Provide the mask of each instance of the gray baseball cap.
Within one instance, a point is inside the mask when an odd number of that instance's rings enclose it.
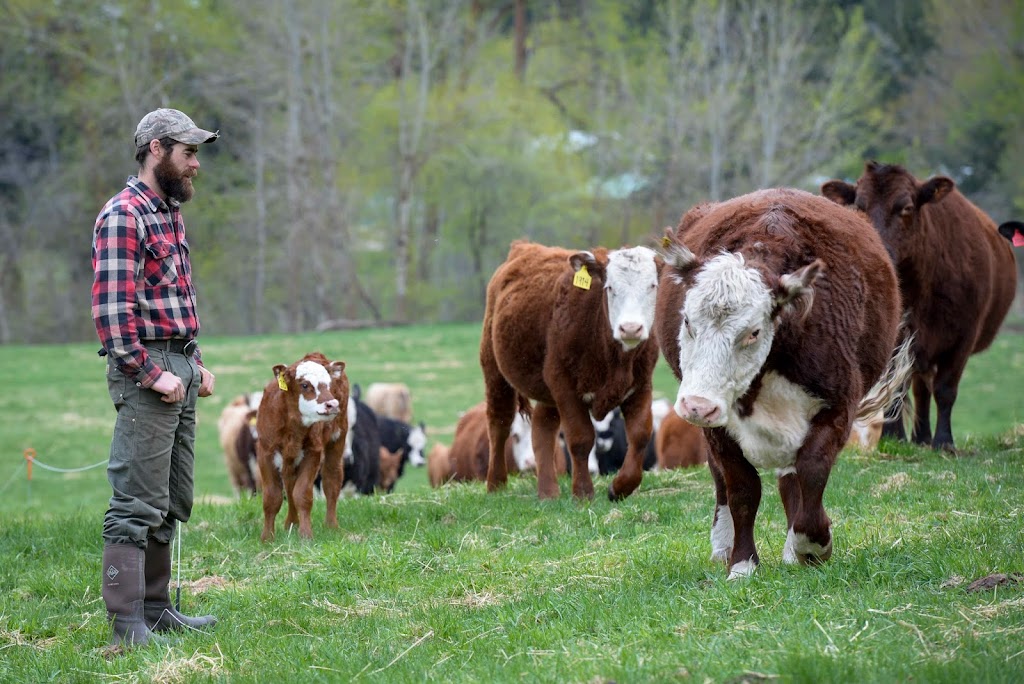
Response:
[[[135,143],[137,148],[147,145],[151,140],[169,137],[179,142],[189,144],[201,144],[215,141],[219,136],[219,131],[213,132],[197,127],[192,119],[179,110],[167,108],[161,108],[150,112],[143,117],[137,127],[135,134]]]

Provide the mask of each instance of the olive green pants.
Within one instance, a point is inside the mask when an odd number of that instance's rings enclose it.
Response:
[[[104,517],[103,538],[105,544],[133,543],[142,548],[146,547],[148,538],[152,537],[163,543],[171,543],[176,521],[186,522],[190,517],[193,501],[196,405],[201,377],[198,366],[192,357],[163,350],[149,349],[150,358],[157,366],[178,376],[185,386],[185,400],[166,404],[159,392],[139,386],[119,371],[111,359],[107,364],[107,385],[117,414],[111,445],[107,474],[113,493]]]

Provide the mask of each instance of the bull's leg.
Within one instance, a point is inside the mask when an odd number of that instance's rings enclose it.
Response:
[[[734,544],[729,560],[729,580],[752,575],[759,561],[754,540],[754,524],[761,497],[761,482],[757,469],[741,456],[722,458],[721,465],[725,480],[728,509],[731,514],[734,533]]]
[[[803,564],[811,564],[827,561],[832,555],[831,523],[823,507],[823,494],[834,462],[845,441],[846,429],[836,427],[848,425],[852,420],[852,407],[848,409],[825,410],[815,416],[804,442],[796,453],[795,474],[800,496],[800,506],[791,520],[783,558],[795,556],[796,561]]]
[[[609,498],[614,501],[627,497],[640,485],[643,475],[643,462],[648,442],[650,441],[653,424],[651,412],[651,396],[649,388],[645,391],[641,389],[630,396],[621,406],[626,429],[628,448],[623,465],[609,487]]]
[[[594,495],[594,488],[588,465],[589,456],[594,445],[595,431],[586,405],[570,401],[564,406],[559,407],[562,428],[572,461],[572,492],[577,499],[592,499]]]
[[[557,498],[559,494],[555,463],[556,458],[563,458],[560,448],[556,450],[557,433],[562,419],[557,408],[553,406],[537,403],[534,407],[532,418],[532,441],[536,459],[538,496],[540,499]]]
[[[257,462],[260,471],[263,488],[262,502],[264,514],[264,525],[260,541],[267,542],[273,540],[275,536],[275,519],[281,507],[283,498],[280,474],[272,461],[276,452],[275,446],[259,443],[257,447]]]
[[[502,379],[487,388],[487,412],[489,452],[487,480],[487,491],[493,492],[505,486],[508,477],[505,456],[505,445],[509,435],[516,409],[516,395],[511,386]]]
[[[931,387],[935,374],[930,372],[926,376],[921,374],[915,374],[912,383],[912,388],[914,399],[914,412],[913,441],[918,444],[928,445],[932,442],[930,420],[930,412],[932,397]]]
[[[299,522],[298,512],[294,490],[296,478],[296,468],[301,466],[302,462],[308,458],[308,454],[303,455],[303,451],[296,450],[295,455],[289,457],[287,454],[282,465],[281,475],[285,493],[287,500],[287,512],[286,517],[283,523],[285,530],[289,530]],[[298,464],[294,462],[301,458]]]
[[[329,443],[325,449],[323,463],[321,467],[321,483],[326,503],[325,526],[331,528],[338,528],[337,511],[337,504],[340,494],[344,472],[343,456],[344,452],[344,439],[339,439]]]
[[[732,515],[729,508],[725,483],[725,477],[715,452],[709,448],[708,457],[708,464],[711,472],[714,485],[716,502],[710,538],[712,550],[711,555],[711,560],[728,564],[734,545],[734,531]]]

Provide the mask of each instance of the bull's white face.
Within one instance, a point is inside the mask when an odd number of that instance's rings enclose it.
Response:
[[[410,449],[409,456],[409,461],[412,465],[417,466],[424,465],[426,461],[423,453],[427,440],[425,432],[419,424],[411,426],[407,443]]]
[[[340,413],[340,403],[333,395],[331,391],[331,377],[328,371],[322,364],[312,361],[303,361],[297,365],[295,373],[296,378],[295,383],[299,392],[298,407],[304,425],[308,426],[316,422],[329,421]]]
[[[657,293],[658,274],[654,251],[645,247],[635,247],[610,252],[605,279],[605,293],[608,304],[609,319],[614,339],[627,351],[633,349],[649,337],[653,323]]]
[[[683,323],[679,332],[680,357],[679,362],[681,381],[674,409],[681,417],[700,427],[721,427],[727,422],[731,407],[743,396],[767,359],[774,336],[773,312],[775,299],[759,272],[746,266],[740,254],[724,253],[708,261],[695,277],[694,285],[687,291],[682,311]]]
[[[513,457],[520,471],[528,471],[536,469],[536,460],[532,444],[532,422],[517,412],[513,420],[510,431],[510,438],[512,442]]]

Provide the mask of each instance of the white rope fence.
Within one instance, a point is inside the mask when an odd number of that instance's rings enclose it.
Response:
[[[36,450],[30,447],[24,450],[23,455],[26,465],[27,484],[31,486],[33,466],[37,466],[42,469],[52,472],[59,473],[76,473],[96,468],[107,465],[108,461],[107,458],[94,464],[80,467],[70,468],[62,468],[50,465],[40,461],[36,458]],[[0,493],[6,490],[15,480],[16,471],[22,467],[19,465],[5,483],[0,489]]]

